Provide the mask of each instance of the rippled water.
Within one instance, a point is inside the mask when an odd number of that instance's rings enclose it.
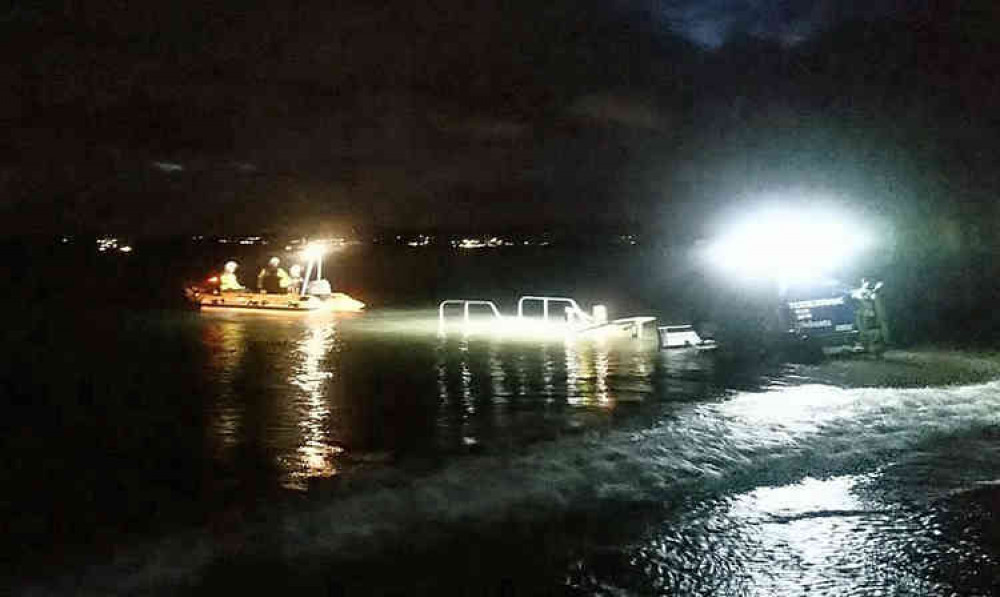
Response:
[[[835,388],[796,376],[793,371],[734,368],[698,355],[658,351],[654,341],[534,341],[437,335],[434,313],[386,310],[337,319],[153,312],[110,323],[99,319],[44,331],[73,339],[71,351],[43,336],[44,354],[22,354],[12,416],[5,447],[12,490],[4,512],[25,514],[6,537],[10,545],[28,539],[33,589],[83,593],[248,590],[415,592],[755,595],[991,594],[1000,576],[995,480],[1000,478],[997,430],[1000,384],[904,390]]]
[[[251,318],[241,314],[203,316],[197,325],[207,352],[207,431],[214,458],[223,463],[238,461],[250,449],[273,465],[274,482],[291,489],[306,489],[310,481],[332,477],[351,467],[419,457],[440,458],[463,453],[498,453],[518,450],[537,441],[627,421],[629,417],[662,412],[665,403],[722,394],[724,380],[716,379],[710,360],[688,355],[656,351],[655,340],[525,341],[455,335],[438,337],[435,313],[390,311],[353,318],[296,320],[279,316]]]

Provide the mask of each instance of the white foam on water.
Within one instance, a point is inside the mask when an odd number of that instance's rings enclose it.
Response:
[[[278,531],[263,532],[287,558],[328,558],[377,552],[382,547],[412,537],[418,525],[444,529],[538,517],[600,502],[670,502],[692,491],[729,495],[755,483],[766,486],[798,482],[807,476],[826,477],[851,471],[863,474],[930,439],[996,425],[1000,420],[1000,381],[971,386],[915,389],[844,389],[818,385],[785,386],[764,392],[734,393],[727,401],[685,405],[661,423],[641,432],[599,431],[539,444],[517,456],[476,456],[460,459],[433,473],[389,486],[376,484],[330,500],[326,506],[285,516]],[[202,568],[231,550],[208,533],[192,533],[136,549],[109,565],[94,567],[77,577],[61,579],[55,586],[33,587],[25,594],[64,592],[68,586],[77,594],[99,594],[196,581]],[[254,537],[262,529],[247,529],[243,537]]]
[[[849,390],[814,385],[783,388],[775,392],[737,394],[728,402],[690,406],[668,421],[643,432],[594,433],[541,445],[516,458],[477,457],[459,461],[441,471],[401,487],[381,488],[336,502],[327,508],[288,519],[283,532],[284,549],[289,556],[334,553],[405,533],[414,522],[461,525],[466,521],[500,521],[513,517],[531,517],[533,513],[566,510],[589,500],[660,501],[673,499],[687,488],[725,490],[735,479],[775,473],[790,480],[801,479],[804,470],[823,472],[871,468],[873,463],[919,444],[933,434],[945,435],[998,422],[1000,383],[959,388],[900,390],[875,389]]]

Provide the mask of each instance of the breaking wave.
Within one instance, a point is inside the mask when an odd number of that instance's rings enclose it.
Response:
[[[642,504],[654,508],[672,507],[693,495],[722,497],[739,495],[762,487],[801,482],[805,478],[869,474],[905,456],[921,453],[922,446],[995,426],[1000,420],[1000,381],[973,386],[912,389],[844,389],[822,385],[777,385],[762,392],[737,392],[715,402],[682,405],[664,415],[658,423],[641,431],[597,431],[537,444],[519,454],[468,456],[430,473],[358,482],[305,509],[274,514],[272,520],[217,534],[201,531],[167,538],[120,556],[116,561],[61,578],[56,584],[27,587],[24,594],[73,591],[77,594],[150,591],[197,584],[200,572],[220,557],[237,555],[264,542],[285,558],[332,558],[377,553],[382,547],[412,535],[415,528],[459,529],[514,520],[530,521],[566,511],[585,510],[608,504]],[[769,519],[770,524],[795,524],[823,514],[781,511]],[[832,507],[828,516],[859,517],[873,516],[862,506]],[[996,470],[990,478],[955,478],[956,490],[996,478]]]

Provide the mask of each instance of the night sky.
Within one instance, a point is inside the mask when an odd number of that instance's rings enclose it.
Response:
[[[668,26],[687,38],[707,47],[718,47],[730,34],[743,32],[774,39],[790,44],[801,42],[813,34],[847,20],[862,18],[877,18],[921,8],[923,4],[915,1],[873,0],[861,1],[853,0],[665,0],[660,2],[650,2],[651,10],[665,20]]]
[[[665,229],[696,219],[728,199],[764,189],[810,189],[869,198],[908,195],[903,211],[960,186],[984,194],[998,187],[993,159],[997,124],[989,115],[997,97],[995,27],[990,3],[964,3],[961,11],[916,2],[768,0],[644,1],[372,2],[184,0],[152,3],[73,2],[56,9],[45,2],[16,2],[1,22],[2,76],[13,83],[0,89],[7,134],[0,152],[0,234],[115,232],[146,234],[302,231],[382,226],[479,228],[613,226]]]

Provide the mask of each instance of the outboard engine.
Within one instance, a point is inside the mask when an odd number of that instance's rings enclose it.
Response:
[[[601,304],[593,305],[593,310],[592,315],[593,319],[593,323],[598,324],[602,324],[607,323],[608,319],[606,306]]]

